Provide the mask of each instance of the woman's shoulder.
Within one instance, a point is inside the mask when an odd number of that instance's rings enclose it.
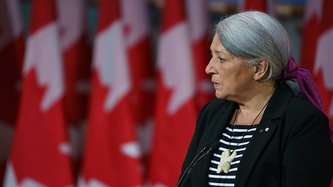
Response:
[[[274,98],[275,104],[278,105],[282,106],[285,113],[290,113],[297,116],[302,115],[308,115],[310,114],[321,115],[325,116],[326,115],[303,96],[293,93],[295,92],[291,89],[289,84],[285,83],[281,83],[278,87],[277,95]]]
[[[291,127],[296,128],[298,127],[302,129],[304,126],[308,126],[313,123],[315,127],[316,126],[320,123],[325,124],[328,126],[328,118],[325,113],[324,113],[305,99],[301,97],[295,96],[290,100],[290,102],[284,113],[285,119],[291,123]]]
[[[302,114],[307,113],[315,113],[320,115],[325,115],[324,113],[311,103],[306,99],[302,97],[296,96],[294,96],[291,100],[288,106],[289,111],[297,111]]]

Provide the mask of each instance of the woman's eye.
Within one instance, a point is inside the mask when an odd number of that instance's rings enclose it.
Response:
[[[223,62],[224,60],[225,62],[225,59],[221,57],[218,57],[219,61]]]

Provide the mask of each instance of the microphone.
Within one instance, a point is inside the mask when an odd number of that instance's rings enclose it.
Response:
[[[220,147],[220,142],[218,141],[216,141],[212,143],[211,142],[210,146],[206,147],[206,146],[194,157],[190,164],[185,170],[181,176],[176,186],[177,187],[182,187],[184,184],[186,180],[192,171],[193,167],[203,158],[210,153],[214,151]]]

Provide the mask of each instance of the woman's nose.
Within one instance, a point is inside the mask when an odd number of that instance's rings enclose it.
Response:
[[[212,57],[207,65],[205,69],[206,74],[212,74],[213,72],[213,66],[212,65],[213,57]]]

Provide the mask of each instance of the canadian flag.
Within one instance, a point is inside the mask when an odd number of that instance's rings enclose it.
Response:
[[[75,164],[75,170],[77,170],[79,166],[79,162],[81,158],[84,136],[84,130],[86,126],[87,108],[89,97],[89,88],[91,68],[91,43],[89,42],[88,33],[86,22],[87,18],[86,13],[85,1],[81,0],[57,0],[58,20],[60,31],[60,43],[62,51],[64,66],[64,79],[65,85],[64,108],[66,122],[71,144],[73,160]]]
[[[331,53],[329,49],[332,47],[333,35],[333,23],[331,19],[332,17],[330,13],[333,9],[331,6],[330,1],[320,0],[308,0],[306,6],[304,32],[302,40],[301,59],[300,64],[308,69],[312,70],[313,76],[318,86],[319,93],[320,93],[324,110],[328,116],[330,122],[332,142],[333,140],[332,130],[333,128],[333,85],[331,81],[333,77],[331,73],[333,69],[333,63],[331,63]]]
[[[143,182],[140,159],[141,155],[134,128],[134,122],[129,103],[129,93],[132,87],[127,56],[126,47],[124,36],[124,26],[122,21],[121,12],[120,1],[116,0],[101,0],[99,4],[99,13],[97,35],[94,42],[92,86],[87,133],[83,161],[83,165],[78,186],[140,186]]]
[[[320,29],[320,24],[322,20],[322,7],[323,1],[321,0],[307,0],[306,5],[304,20],[303,31],[302,41],[300,55],[300,65],[310,70],[311,71],[314,69],[315,53],[317,47],[317,43],[319,35]]]
[[[18,109],[20,90],[21,73],[23,58],[24,42],[20,11],[18,0],[0,0],[0,57],[1,61],[0,66],[0,183],[2,184],[7,159],[10,151]]]
[[[194,73],[194,65],[191,48],[191,41],[188,29],[188,24],[186,20],[185,4],[185,0],[166,0],[164,3],[161,31],[159,38],[157,56],[157,67],[158,71],[157,80],[157,97],[154,134],[152,153],[150,158],[148,174],[150,184],[156,186],[175,186],[181,170],[181,166],[194,131],[197,112],[195,101],[195,95],[196,89]]]
[[[151,140],[153,124],[155,89],[155,65],[152,58],[151,37],[148,13],[148,5],[146,0],[122,0],[121,2],[125,32],[125,42],[128,54],[128,59],[132,85],[130,93],[130,101],[133,114],[134,114],[137,133],[142,153],[145,161],[147,156],[151,150]]]
[[[323,106],[326,113],[329,119],[330,126],[331,132],[331,139],[333,143],[333,78],[332,74],[333,68],[332,58],[333,36],[333,17],[332,13],[333,9],[333,2],[330,0],[308,0],[306,8],[305,17],[304,33],[302,41],[301,60],[301,65],[311,70],[314,78],[318,86],[318,89],[321,96]],[[330,186],[333,187],[333,176],[332,181]]]
[[[313,69],[313,74],[319,90],[321,96],[324,109],[329,119],[331,131],[331,137],[333,143],[333,81],[332,83],[333,77],[332,73],[333,69],[333,55],[331,50],[333,46],[333,13],[332,15],[333,7],[333,1],[327,0],[323,0],[322,13],[322,21],[320,27],[320,34],[318,38],[315,59],[315,63]]]
[[[18,118],[12,150],[7,167],[4,186],[6,187],[21,186],[34,186],[38,187],[43,186],[57,187],[62,186],[73,186],[73,179],[70,158],[70,148],[66,137],[62,101],[64,93],[62,65],[58,34],[54,1],[36,0],[32,0],[32,12],[30,28],[24,60],[23,73],[23,81],[22,94]]]
[[[209,37],[210,29],[210,22],[208,8],[208,4],[206,0],[186,0],[186,9],[189,25],[189,33],[191,37],[191,44],[193,52],[193,56],[195,72],[196,86],[197,89],[196,94],[196,101],[199,109],[207,102],[215,97],[213,87],[211,83],[210,77],[205,72],[205,68],[208,63],[210,59],[210,49],[209,51],[210,43]]]

